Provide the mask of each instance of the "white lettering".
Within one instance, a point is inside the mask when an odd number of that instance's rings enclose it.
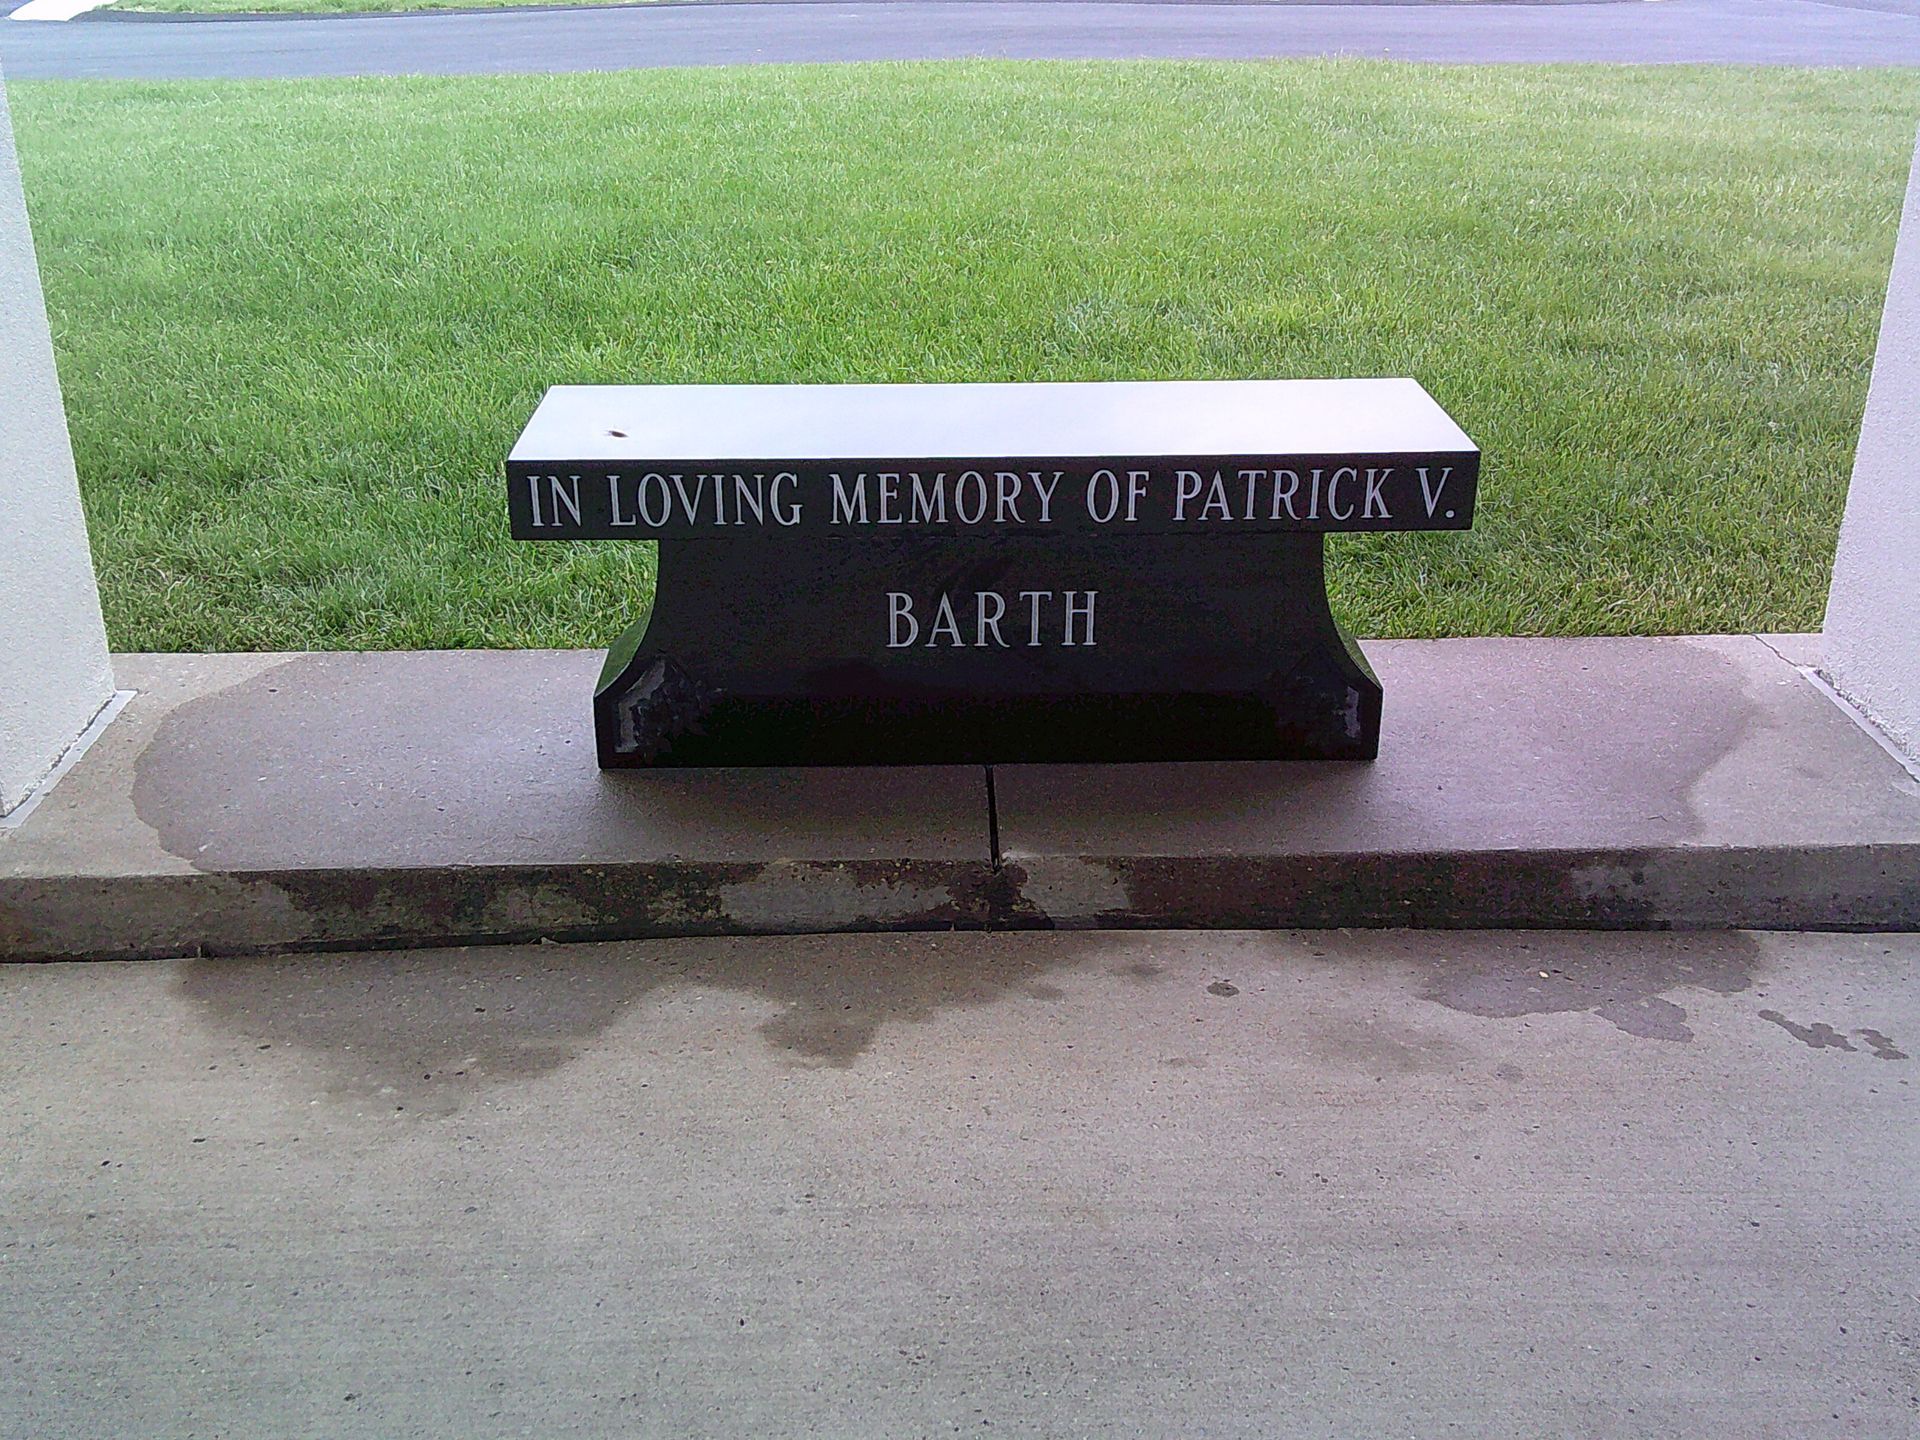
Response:
[[[1029,648],[1040,646],[1040,603],[1042,599],[1052,599],[1053,591],[1020,591],[1017,597],[1023,600],[1031,600],[1030,615],[1030,637],[1028,643]]]
[[[904,648],[912,645],[918,636],[918,624],[913,615],[913,603],[910,595],[902,592],[889,592],[889,635],[888,648]],[[901,626],[903,622],[908,628],[903,638]]]
[[[1365,475],[1365,493],[1362,514],[1363,519],[1379,518],[1387,520],[1391,519],[1382,491],[1382,486],[1391,473],[1391,468],[1370,468]]]
[[[1278,521],[1281,517],[1281,510],[1283,503],[1288,518],[1296,521],[1300,518],[1296,512],[1294,503],[1299,485],[1299,477],[1295,471],[1282,469],[1274,472],[1275,486],[1271,520]],[[1286,479],[1283,487],[1280,482],[1282,477]]]
[[[924,648],[1011,648],[1019,642],[1008,639],[1002,625],[1009,617],[1009,605],[1004,593],[990,590],[940,594],[926,596],[933,619],[925,628],[920,624],[915,599],[909,592],[887,591],[887,649]],[[1027,603],[1027,647],[1057,643],[1063,648],[1093,648],[1096,644],[1095,619],[1098,591],[1017,591],[1019,600]],[[1042,631],[1051,624],[1047,611],[1057,592],[1063,603],[1063,627],[1056,642]],[[971,594],[972,632],[970,640],[962,628],[961,615]]]
[[[637,517],[630,515],[622,519],[622,509],[620,501],[620,475],[610,474],[608,478],[610,519],[610,527],[631,527],[637,525]]]
[[[1241,469],[1237,475],[1246,481],[1244,520],[1251,521],[1255,518],[1255,494],[1256,482],[1266,476],[1267,471],[1263,469]]]
[[[744,475],[734,475],[734,524],[743,524],[746,511],[750,506],[756,523],[764,527],[765,475],[756,472],[750,487]]]
[[[877,477],[879,484],[879,523],[883,525],[897,525],[902,523],[897,511],[900,474],[890,472],[880,472]]]
[[[1111,470],[1101,469],[1094,472],[1089,478],[1086,497],[1088,516],[1098,524],[1106,524],[1113,520],[1119,509],[1119,491],[1118,478]],[[1108,502],[1105,507],[1105,512],[1101,513],[1100,503],[1096,496],[1096,488],[1105,485]]]
[[[801,507],[797,500],[787,500],[783,511],[780,491],[782,485],[797,485],[797,475],[791,472],[782,472],[775,475],[772,481],[769,503],[776,521],[783,526],[798,526],[801,518]]]
[[[1197,499],[1204,482],[1202,477],[1198,472],[1189,470],[1176,470],[1177,494],[1176,492],[1175,522],[1186,520],[1185,509],[1188,500]]]
[[[666,525],[671,518],[672,497],[666,481],[659,473],[648,473],[641,478],[637,491],[636,498],[641,518],[648,527],[658,529]],[[659,487],[659,509],[657,515],[649,503],[650,487]]]
[[[1232,516],[1225,486],[1221,473],[1216,470],[1208,490],[1208,498],[1199,518],[1203,521],[1215,518],[1213,512],[1217,509],[1219,513],[1217,518],[1224,520],[1231,520]]]
[[[681,502],[682,512],[689,526],[695,522],[699,505],[704,493],[707,477],[697,475],[695,489],[689,498],[683,475],[675,474],[670,477]]]
[[[1428,518],[1432,518],[1443,494],[1444,487],[1451,474],[1451,467],[1443,467],[1439,481],[1429,487],[1427,466],[1418,467],[1418,475]]]
[[[916,524],[926,521],[942,524],[946,524],[946,492],[944,471],[935,475],[930,489],[923,490],[921,478],[918,472],[910,472],[912,490],[909,520]]]
[[[1029,472],[1039,499],[1040,509],[1039,524],[1051,524],[1051,500],[1064,473],[1055,471],[1052,484],[1042,486],[1042,472]]]
[[[570,485],[563,487],[559,476],[549,476],[549,499],[553,525],[560,525],[560,510],[563,505],[570,513],[575,527],[581,524],[581,510],[579,493],[580,475],[570,476]]]
[[[1062,646],[1072,647],[1078,644],[1088,647],[1094,647],[1094,605],[1098,592],[1081,592],[1069,590],[1064,592],[1065,606],[1065,633]],[[1078,642],[1073,638],[1076,618],[1084,619],[1085,625],[1084,639]],[[1085,606],[1076,606],[1074,597],[1085,593]]]
[[[836,525],[843,523],[868,523],[864,472],[859,473],[850,491],[838,472],[831,472],[833,495],[830,523]]]
[[[1019,513],[1017,503],[1022,484],[1020,474],[1013,472],[996,472],[997,491],[995,524],[1008,524],[1010,515],[1013,524],[1024,523]]]
[[[990,629],[995,644],[1001,648],[1007,648],[1007,644],[1002,637],[999,628],[999,623],[1005,612],[1004,598],[996,592],[981,591],[976,593],[976,647],[983,647],[987,644],[986,635]],[[988,601],[993,603],[993,613],[988,614]]]
[[[1357,471],[1351,467],[1343,467],[1335,470],[1329,478],[1327,492],[1327,503],[1329,516],[1336,521],[1346,521],[1352,519],[1353,507],[1350,503],[1343,514],[1338,507],[1338,487],[1343,476],[1352,479],[1358,479]]]
[[[985,516],[989,498],[987,482],[979,472],[969,471],[961,474],[955,482],[954,491],[954,507],[957,518],[963,523],[969,525],[978,525]],[[964,488],[970,482],[976,487],[978,503],[970,517],[967,511],[967,503]]]
[[[939,637],[944,632],[951,636],[953,646],[964,648],[965,643],[960,634],[956,616],[949,596],[943,593],[940,597],[936,612],[936,618],[930,628],[927,648],[934,648]]]

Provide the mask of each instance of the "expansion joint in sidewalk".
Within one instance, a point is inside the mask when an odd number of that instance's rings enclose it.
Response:
[[[998,872],[1002,869],[1003,855],[999,831],[998,809],[993,766],[987,765],[984,770],[990,852],[990,865],[993,872]]]

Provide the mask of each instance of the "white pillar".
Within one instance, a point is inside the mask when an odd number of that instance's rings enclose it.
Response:
[[[1920,758],[1920,163],[1910,173],[1862,427],[1838,545],[1825,622],[1823,670],[1830,684],[1874,723],[1906,756]]]
[[[0,817],[19,806],[112,698],[114,684],[21,182],[4,84],[0,80]]]

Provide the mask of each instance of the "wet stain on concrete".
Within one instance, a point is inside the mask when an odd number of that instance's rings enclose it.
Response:
[[[1137,983],[1146,984],[1156,981],[1164,974],[1164,967],[1147,961],[1133,961],[1113,969],[1111,973]]]
[[[595,1041],[627,1008],[673,975],[672,967],[598,964],[555,948],[552,961],[523,951],[416,951],[376,958],[361,954],[313,958],[211,959],[185,962],[178,968],[177,988],[223,1029],[239,1034],[280,1065],[311,1064],[327,1098],[372,1111],[427,1119],[452,1114],[481,1092],[538,1078],[563,1066]]]
[[[1686,1023],[1688,1013],[1679,1005],[1660,996],[1635,996],[1594,1008],[1593,1013],[1613,1024],[1624,1032],[1641,1038],[1658,1039],[1684,1043],[1694,1039],[1694,1033]]]
[[[951,1009],[987,1006],[1009,997],[1059,1003],[1068,992],[1042,977],[1078,967],[1101,942],[1092,937],[1060,938],[1042,950],[1021,949],[985,954],[971,950],[964,965],[943,964],[936,941],[924,939],[911,953],[892,946],[847,947],[826,936],[803,944],[800,963],[768,961],[754,945],[735,945],[687,970],[686,979],[776,1003],[782,1012],[757,1026],[759,1035],[797,1062],[843,1068],[853,1065],[889,1026],[922,1024]],[[787,940],[779,948],[791,955],[794,941]]]
[[[1744,932],[1698,934],[1650,946],[1643,936],[1626,945],[1618,935],[1542,935],[1479,948],[1474,959],[1440,963],[1422,993],[1426,999],[1466,1014],[1505,1019],[1541,1014],[1589,1012],[1634,1037],[1681,1043],[1694,1039],[1684,1007],[1669,994],[1694,988],[1728,996],[1748,989],[1759,957],[1759,941]]]
[[[1796,1023],[1777,1011],[1765,1008],[1759,1012],[1760,1018],[1778,1026],[1799,1041],[1813,1049],[1830,1048],[1852,1052],[1854,1047],[1845,1035],[1823,1022],[1817,1022],[1809,1026]]]
[[[1338,1019],[1323,1015],[1299,1031],[1305,1049],[1326,1069],[1356,1070],[1379,1081],[1391,1076],[1460,1076],[1469,1053],[1442,1028],[1411,1025],[1375,1016],[1357,1016]]]
[[[1731,861],[1717,853],[1709,862],[1686,859],[1687,852],[1526,850],[1522,848],[1450,851],[1425,854],[1389,852],[1342,855],[1110,856],[1104,860],[1126,902],[1093,915],[1052,915],[1051,922],[1066,928],[1094,923],[1115,928],[1469,928],[1662,929],[1703,923],[1724,924]],[[1779,895],[1759,887],[1748,907],[1756,922],[1791,927],[1802,906],[1831,921],[1831,905],[1800,897],[1811,885],[1798,877]]]
[[[998,867],[966,871],[950,888],[949,893],[957,912],[971,917],[978,926],[1000,929],[1051,929],[1053,923],[1025,893],[1029,874],[1021,865],[1009,862]]]
[[[1566,641],[1563,656],[1591,655],[1589,661],[1526,676],[1527,690],[1477,715],[1502,763],[1471,774],[1434,772],[1420,777],[1445,786],[1447,807],[1489,816],[1487,842],[1538,848],[1563,842],[1568,816],[1615,812],[1628,797],[1664,796],[1658,814],[1633,813],[1645,846],[1662,847],[1701,836],[1705,827],[1692,798],[1698,785],[1749,738],[1762,712],[1748,667],[1713,643]],[[1012,777],[1002,788],[1003,829],[1017,853],[1181,857],[1186,847],[1161,848],[1165,839],[1210,833],[1226,838],[1221,856],[1323,855],[1341,816],[1416,803],[1394,789],[1398,768],[1311,763],[1183,763],[1173,785],[1163,767],[1072,767]],[[1450,723],[1461,672],[1482,664],[1511,676],[1514,640],[1479,640],[1433,645],[1381,646],[1392,658],[1387,686],[1393,712],[1382,735],[1383,754],[1451,754],[1431,726]],[[1200,871],[1194,866],[1141,863],[1120,876],[1135,887],[1131,908],[1144,915],[1181,907],[1185,897],[1164,888]],[[1337,885],[1348,857],[1342,854],[1319,878]],[[1532,808],[1513,806],[1515,794],[1541,797]],[[1612,679],[1630,662],[1631,685]]]
[[[187,703],[167,716],[135,763],[134,809],[169,852],[206,871],[340,870],[360,873],[474,867],[490,859],[578,868],[652,863],[679,870],[690,887],[704,885],[713,867],[810,855],[886,870],[893,853],[917,858],[892,864],[895,871],[943,857],[971,890],[944,903],[971,916],[999,915],[1011,926],[1040,922],[1019,897],[1024,875],[992,873],[976,767],[856,771],[662,770],[606,774],[597,767],[588,715],[594,657],[580,652],[522,652],[503,671],[501,656],[476,651],[423,657],[397,653],[303,655],[245,683]],[[484,695],[485,704],[448,710],[448,695]],[[568,692],[580,695],[578,706],[554,703]]]
[[[429,1118],[453,1114],[482,1093],[546,1076],[594,1048],[634,1005],[667,990],[678,1003],[702,1003],[702,994],[716,991],[773,1004],[777,1012],[754,1026],[761,1039],[799,1064],[853,1066],[887,1026],[923,1023],[952,1008],[985,1006],[1007,998],[1063,999],[1067,992],[1042,977],[1085,964],[1099,937],[1060,937],[1044,949],[970,956],[964,965],[943,963],[937,940],[919,936],[912,953],[825,936],[785,939],[778,948],[745,943],[720,945],[704,955],[683,945],[664,950],[621,945],[333,955],[313,958],[207,959],[181,962],[175,984],[209,1019],[277,1062],[312,1064],[328,1097],[371,1113]]]
[[[1874,1029],[1863,1028],[1853,1032],[1864,1040],[1873,1054],[1878,1058],[1884,1060],[1905,1060],[1909,1058],[1907,1053],[1897,1048],[1889,1037]]]
[[[1772,1009],[1762,1009],[1758,1017],[1777,1026],[1803,1044],[1813,1049],[1830,1049],[1857,1054],[1858,1050],[1846,1034],[1825,1022],[1801,1024]],[[1862,1027],[1851,1031],[1852,1036],[1858,1037],[1875,1058],[1890,1061],[1901,1061],[1910,1058],[1887,1035],[1877,1029]]]

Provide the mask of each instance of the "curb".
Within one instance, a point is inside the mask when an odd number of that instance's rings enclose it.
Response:
[[[1044,861],[1031,865],[867,866],[837,862],[261,872],[0,881],[0,961],[128,960],[402,948],[728,936],[986,930],[1434,929],[1920,931],[1920,845],[1651,852],[1593,851],[1168,860]]]

